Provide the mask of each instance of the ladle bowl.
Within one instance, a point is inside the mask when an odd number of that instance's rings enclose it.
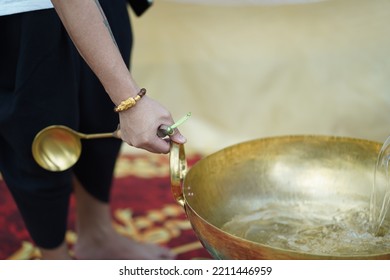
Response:
[[[63,171],[68,169],[76,163],[80,156],[82,148],[81,139],[91,139],[115,137],[119,139],[119,129],[111,133],[86,134],[75,131],[68,127],[60,125],[52,125],[41,130],[35,137],[32,144],[32,153],[35,160],[42,168],[51,171]]]

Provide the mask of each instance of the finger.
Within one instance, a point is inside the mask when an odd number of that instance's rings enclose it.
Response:
[[[122,133],[120,129],[117,130],[113,132],[113,137],[117,138],[122,140]]]
[[[170,149],[170,141],[167,141],[167,138],[161,139],[163,138],[156,138],[158,139],[151,144],[143,147],[145,149],[151,152],[156,153],[160,153],[165,154],[169,153]]]

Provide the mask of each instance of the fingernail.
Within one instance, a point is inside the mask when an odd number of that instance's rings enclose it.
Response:
[[[183,135],[179,134],[177,135],[176,135],[175,139],[176,141],[184,144],[184,142],[185,144],[187,140]]]

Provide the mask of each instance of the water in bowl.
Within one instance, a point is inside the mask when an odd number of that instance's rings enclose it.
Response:
[[[361,207],[354,202],[354,207],[349,209],[340,208],[340,204],[330,202],[326,204],[322,202],[305,202],[295,204],[280,201],[265,203],[261,208],[246,214],[237,215],[220,228],[224,231],[244,239],[276,248],[320,255],[357,256],[372,254],[390,253],[390,225],[385,223],[382,225],[385,235],[377,236],[370,232],[369,211],[366,201],[362,201]]]

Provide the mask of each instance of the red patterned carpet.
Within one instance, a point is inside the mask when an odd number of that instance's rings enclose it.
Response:
[[[120,233],[131,238],[159,244],[170,248],[178,254],[177,259],[212,259],[197,239],[183,210],[175,201],[170,191],[169,170],[169,161],[167,155],[151,155],[122,156],[119,160],[116,170],[116,176],[113,189],[113,207],[114,225]],[[4,182],[0,176],[0,259],[39,259],[39,251],[33,244],[25,228],[22,220]],[[71,250],[77,236],[74,230],[75,217],[74,212],[74,201],[72,200],[69,218],[69,229],[67,233],[67,241]],[[186,156],[189,167],[202,157],[198,155]]]

